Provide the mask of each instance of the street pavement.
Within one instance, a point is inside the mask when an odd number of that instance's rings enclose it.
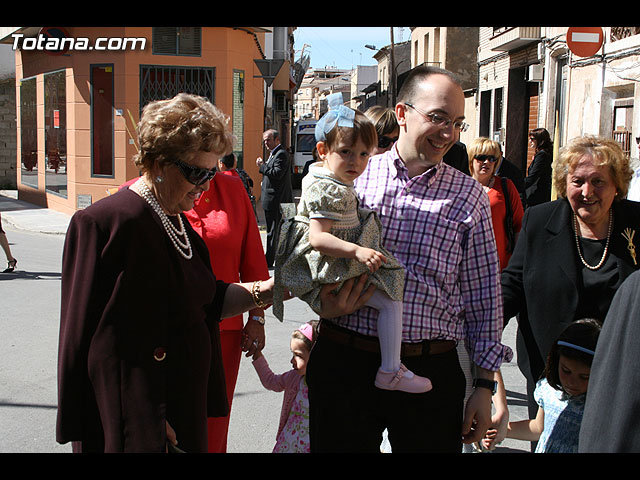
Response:
[[[59,317],[61,260],[64,237],[70,219],[68,215],[17,200],[16,191],[0,190],[0,208],[2,223],[18,265],[14,273],[0,274],[0,347],[3,359],[0,363],[0,443],[0,453],[63,453],[71,450],[69,445],[60,445],[55,442],[56,390],[56,364]],[[284,394],[267,391],[261,384],[249,358],[243,358],[233,401],[228,444],[228,453],[270,453],[274,444]],[[289,341],[291,332],[303,323],[317,317],[305,303],[296,298],[285,303],[285,319],[279,322],[269,309],[266,313],[267,343],[263,352],[274,372],[282,373],[290,369]],[[515,356],[512,362],[503,365],[502,371],[506,386],[511,419],[526,419],[525,382],[517,367]],[[494,453],[529,452],[529,442],[506,439]],[[504,333],[503,342],[515,349],[515,321],[511,320]],[[264,217],[258,204],[259,221],[264,244]]]

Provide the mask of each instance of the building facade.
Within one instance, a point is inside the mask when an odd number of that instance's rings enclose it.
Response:
[[[470,126],[469,131],[461,133],[461,141],[466,144],[474,137],[476,128],[476,98],[478,86],[478,61],[479,27],[411,27],[411,50],[410,54],[411,68],[426,64],[446,69],[454,73],[460,78],[465,95],[465,120]]]
[[[234,148],[240,164],[254,179],[258,197],[260,181],[254,159],[263,155],[262,137],[267,117],[270,123],[281,123],[290,118],[289,113],[278,115],[267,113],[266,81],[255,60],[266,60],[265,34],[277,37],[269,27],[73,27],[44,31],[39,27],[20,27],[2,31],[2,43],[14,44],[16,68],[17,189],[19,199],[71,214],[104,197],[120,185],[139,174],[131,159],[137,151],[136,125],[143,107],[151,101],[171,97],[182,91],[206,97],[227,115],[236,140]],[[290,87],[290,64],[286,59],[271,82],[271,91],[288,91]],[[36,42],[40,38],[69,39],[64,50],[47,49]],[[138,40],[136,44],[125,45],[125,39]],[[285,31],[285,46],[289,37]],[[103,49],[108,44],[114,49]]]
[[[493,138],[501,143],[506,158],[518,166],[525,174],[534,154],[528,142],[528,132],[535,128],[547,128],[558,149],[574,137],[589,134],[599,135],[616,139],[634,162],[638,155],[634,139],[640,135],[639,111],[633,107],[640,94],[638,83],[640,76],[640,29],[636,27],[602,27],[603,47],[591,57],[580,57],[571,51],[567,41],[568,27],[480,27],[478,61],[479,72],[476,114],[476,135]]]
[[[346,102],[350,101],[351,97],[352,79],[352,71],[328,67],[323,68],[310,68],[306,71],[300,87],[294,96],[294,120],[306,119],[319,119],[327,110],[326,97],[332,93],[341,92]]]

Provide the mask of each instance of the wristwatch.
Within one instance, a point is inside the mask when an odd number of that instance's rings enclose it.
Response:
[[[492,393],[494,396],[497,391],[497,382],[495,381],[479,378],[473,380],[473,387],[475,388],[479,387],[489,389]]]
[[[257,322],[262,325],[265,325],[265,318],[261,316],[257,315],[253,315],[252,317],[251,315],[251,319]]]

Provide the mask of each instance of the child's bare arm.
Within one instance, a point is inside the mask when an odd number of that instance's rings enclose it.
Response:
[[[331,234],[330,231],[333,221],[328,219],[310,219],[309,238],[311,246],[322,254],[338,258],[353,258],[366,265],[372,272],[378,269],[383,262],[386,262],[386,257],[376,250],[360,246],[354,243],[348,242],[338,238]]]
[[[539,408],[536,418],[531,420],[525,420],[514,422],[509,422],[507,433],[507,437],[517,439],[528,441],[538,441],[544,428],[544,412],[542,408]]]

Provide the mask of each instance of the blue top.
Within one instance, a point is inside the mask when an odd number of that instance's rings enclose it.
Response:
[[[571,396],[560,390],[557,390],[549,385],[545,378],[537,382],[533,397],[544,412],[544,428],[536,447],[535,453],[577,453],[580,428],[585,404],[586,394]]]

